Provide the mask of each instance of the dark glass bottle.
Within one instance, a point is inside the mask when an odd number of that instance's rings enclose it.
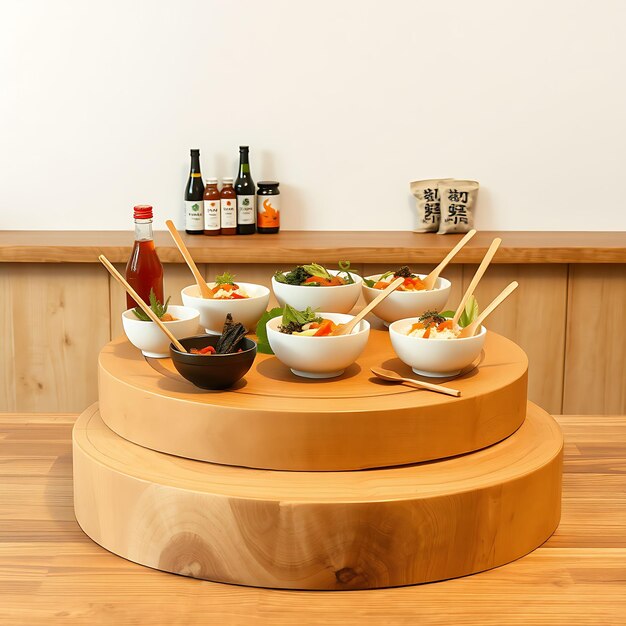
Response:
[[[239,146],[240,155],[239,172],[234,186],[237,196],[237,234],[251,234],[255,233],[256,202],[255,185],[250,174],[249,153],[248,146]]]
[[[204,208],[203,203],[204,187],[201,176],[199,150],[197,149],[191,149],[191,166],[190,173],[184,196],[185,202],[185,229],[187,234],[203,234],[204,230]]]
[[[258,192],[257,205],[258,209],[257,222],[257,229],[260,234],[274,234],[279,232],[280,224],[280,198],[279,183],[276,181],[260,181],[258,184]]]
[[[163,303],[163,267],[160,261],[154,245],[152,227],[152,206],[146,205],[134,206],[135,236],[134,246],[126,266],[125,277],[127,281],[135,290],[140,297],[149,305],[149,299],[150,291],[153,290],[158,301]],[[128,293],[126,297],[127,308],[133,308],[139,306]]]

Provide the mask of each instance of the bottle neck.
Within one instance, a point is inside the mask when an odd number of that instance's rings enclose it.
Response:
[[[200,164],[199,155],[192,155],[191,158],[191,165],[190,174],[200,176]]]
[[[138,241],[152,240],[153,238],[152,219],[135,219],[135,240]]]
[[[239,174],[241,175],[246,174],[250,174],[249,155],[247,150],[245,151],[240,151],[240,155]]]

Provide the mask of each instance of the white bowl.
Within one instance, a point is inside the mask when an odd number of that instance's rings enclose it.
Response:
[[[369,334],[370,326],[368,322],[363,320],[351,334],[347,335],[318,337],[291,335],[279,332],[278,328],[282,322],[282,316],[269,320],[266,325],[269,343],[277,358],[291,369],[294,374],[308,378],[329,378],[338,376],[360,356],[366,346]],[[319,313],[319,315],[336,323],[346,323],[352,320],[353,316],[344,314],[332,313]]]
[[[436,281],[434,290],[408,291],[394,291],[374,309],[373,313],[388,325],[393,322],[411,317],[418,317],[429,311],[442,311],[448,300],[451,287],[450,281],[440,277]],[[364,282],[362,288],[366,303],[370,303],[380,294],[382,290],[369,287]],[[377,282],[382,274],[366,277]],[[423,280],[427,275],[418,275]]]
[[[308,306],[315,310],[342,313],[349,313],[359,299],[361,291],[362,278],[356,274],[350,273],[355,282],[351,284],[326,287],[313,287],[281,283],[272,278],[272,288],[281,307],[287,303],[298,310],[305,310]],[[331,275],[344,274],[341,270],[328,270]]]
[[[131,308],[122,313],[122,319],[123,327],[127,337],[132,344],[141,350],[146,357],[160,358],[170,357],[169,350],[170,340],[157,326],[154,322],[138,320]],[[188,337],[197,334],[199,330],[199,313],[195,309],[179,305],[169,305],[167,311],[178,320],[163,322],[177,339]]]
[[[236,283],[251,297],[240,299],[202,299],[199,288],[196,284],[185,287],[180,293],[184,304],[198,310],[200,314],[200,323],[208,334],[221,334],[223,329],[225,317],[230,312],[235,322],[241,322],[249,332],[255,333],[257,323],[267,308],[270,294],[269,288],[261,285],[239,282]]]
[[[479,333],[473,337],[445,340],[426,339],[419,337],[409,336],[405,334],[415,322],[419,322],[418,317],[394,321],[389,327],[390,337],[393,348],[400,360],[411,367],[416,374],[435,377],[445,377],[457,375],[461,370],[469,365],[479,356],[484,345],[487,329],[482,325]]]

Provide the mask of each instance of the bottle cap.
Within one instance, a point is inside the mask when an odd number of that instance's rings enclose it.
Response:
[[[275,181],[260,181],[257,183],[259,187],[277,187],[279,186],[279,182]]]
[[[190,155],[193,156],[199,156],[199,149],[191,149],[190,151]]]
[[[134,208],[134,219],[153,219],[153,207],[150,205],[136,205]]]
[[[218,183],[218,179],[216,178],[207,178],[206,177],[205,182],[207,185],[217,185]]]
[[[231,177],[227,177],[222,179],[223,184],[232,184],[233,182],[233,178]]]
[[[241,151],[247,151],[249,150],[249,146],[240,146],[239,149]]]

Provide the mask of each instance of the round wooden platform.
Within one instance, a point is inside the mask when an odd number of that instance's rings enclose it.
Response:
[[[356,364],[336,379],[322,381],[298,378],[274,356],[260,354],[245,378],[233,390],[213,392],[198,389],[179,376],[168,359],[146,361],[124,337],[105,345],[99,357],[99,392],[101,416],[107,425],[122,437],[146,447],[179,456],[222,464],[282,470],[345,470],[394,466],[448,457],[483,448],[509,436],[519,427],[525,417],[527,394],[527,357],[512,341],[489,331],[479,365],[445,384],[461,391],[460,399],[381,381],[371,374],[370,366],[381,366],[414,378],[410,368],[395,358],[387,331],[372,330],[367,348]]]
[[[399,468],[334,473],[265,471],[210,464],[158,453],[130,443],[105,427],[94,404],[78,418],[73,434],[75,514],[80,525],[93,540],[114,553],[146,566],[193,577],[245,585],[297,589],[357,589],[414,584],[461,576],[498,566],[524,555],[545,541],[557,527],[560,516],[562,437],[559,427],[546,412],[530,404],[527,418],[513,436],[484,450],[451,459]]]

